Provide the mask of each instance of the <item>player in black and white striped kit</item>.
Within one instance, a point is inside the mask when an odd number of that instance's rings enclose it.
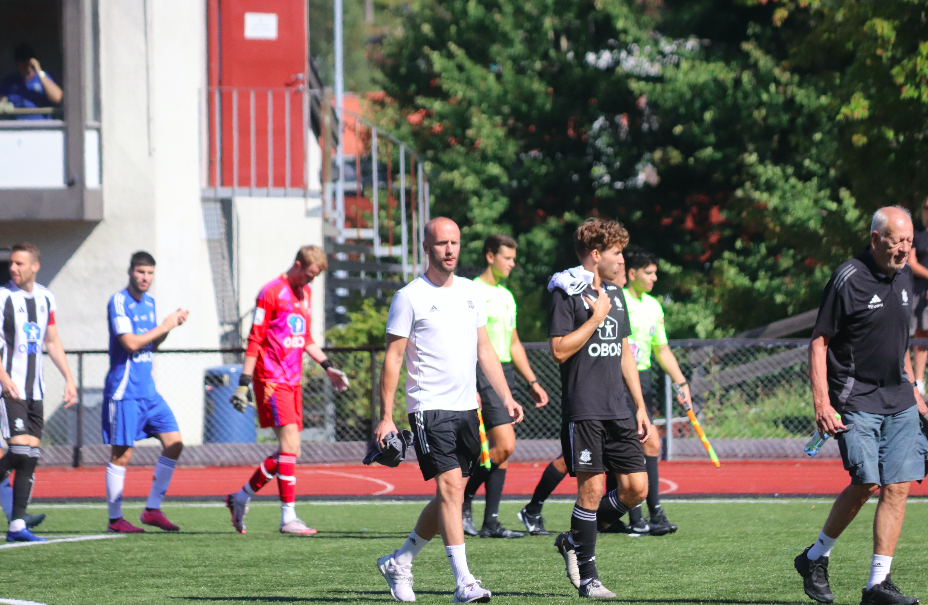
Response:
[[[44,423],[43,405],[45,386],[42,370],[42,344],[66,381],[64,397],[65,406],[69,407],[76,399],[76,390],[55,325],[55,300],[50,291],[35,282],[40,256],[38,248],[31,243],[13,245],[10,263],[11,281],[0,288],[0,382],[2,386],[2,404],[0,408],[0,432],[10,448],[0,460],[0,477],[6,478],[12,470],[16,472],[13,487],[13,507],[6,541],[46,541],[30,532],[25,523],[26,509],[32,490],[35,469],[40,453],[39,447]]]

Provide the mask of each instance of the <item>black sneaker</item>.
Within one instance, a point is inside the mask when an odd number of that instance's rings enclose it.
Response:
[[[651,526],[650,535],[655,536],[660,536],[676,532],[678,528],[677,526],[669,522],[663,510],[661,509],[656,514],[652,515],[648,523]]]
[[[889,573],[882,583],[873,586],[872,588],[862,590],[862,596],[861,605],[914,605],[920,602],[917,597],[911,597],[903,595],[896,585],[892,582]]]
[[[634,537],[639,537],[651,535],[651,526],[642,518],[635,523],[627,527],[628,535]]]
[[[24,519],[26,527],[30,529],[38,526],[45,520],[46,516],[45,514],[40,514],[38,515],[25,515]]]
[[[525,533],[504,528],[497,522],[494,527],[485,523],[478,534],[482,538],[503,538],[510,539],[521,538],[525,536]]]
[[[463,530],[466,536],[478,536],[479,533],[474,524],[473,519],[471,503],[469,500],[465,500],[462,507],[462,514]]]
[[[794,567],[802,577],[804,590],[807,596],[816,601],[829,604],[834,602],[834,596],[829,586],[828,569],[829,557],[823,556],[814,561],[810,560],[807,554],[812,546],[808,547],[794,559]]]
[[[528,513],[526,508],[523,508],[517,515],[519,519],[523,524],[530,535],[535,536],[549,536],[552,534],[545,528],[543,515],[539,514],[535,515]]]

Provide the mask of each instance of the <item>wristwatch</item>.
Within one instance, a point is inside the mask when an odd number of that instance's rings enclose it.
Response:
[[[528,382],[528,385],[526,385],[530,387],[533,386],[534,384],[538,384],[539,381],[536,378],[535,380]]]

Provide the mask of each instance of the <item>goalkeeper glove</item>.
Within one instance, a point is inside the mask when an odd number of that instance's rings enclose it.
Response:
[[[239,412],[244,413],[248,405],[254,401],[253,394],[251,389],[252,377],[244,374],[242,374],[239,381],[239,385],[234,392],[230,400],[231,405]]]

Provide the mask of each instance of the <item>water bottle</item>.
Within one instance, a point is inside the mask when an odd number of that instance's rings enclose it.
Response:
[[[816,430],[804,448],[805,453],[811,457],[817,456],[821,448],[827,441],[831,437],[826,433],[822,433],[820,430]],[[835,412],[835,419],[839,421],[841,420],[841,415]]]

